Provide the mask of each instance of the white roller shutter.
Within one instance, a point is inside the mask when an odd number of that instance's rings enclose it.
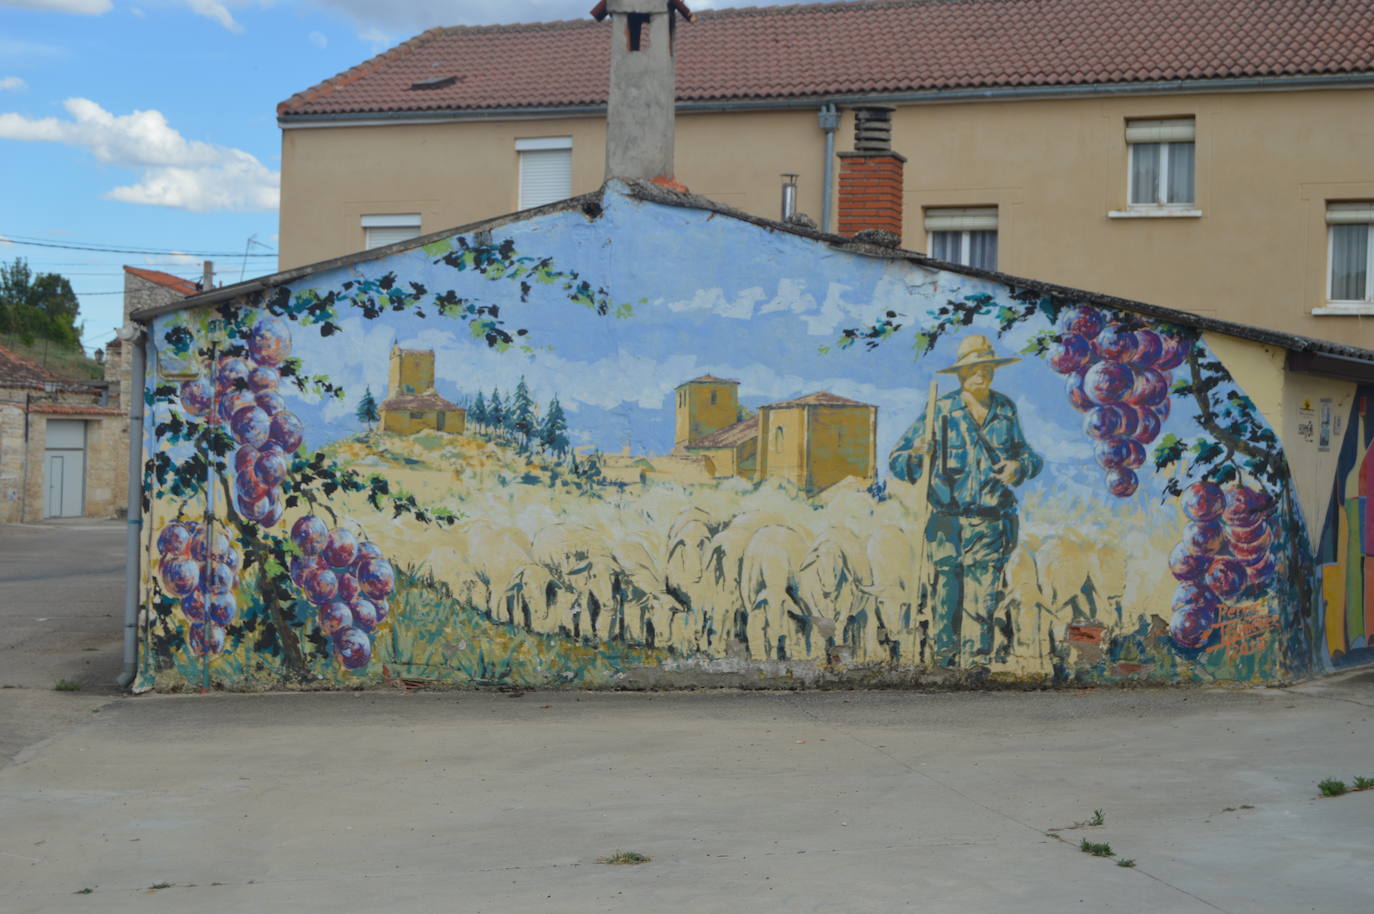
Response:
[[[519,165],[519,209],[526,209],[566,199],[572,195],[572,156],[570,147],[558,149],[518,149]]]
[[[1126,121],[1126,142],[1131,143],[1195,142],[1195,120],[1191,118],[1173,118],[1167,119],[1132,120]]]
[[[417,213],[405,214],[371,214],[361,216],[361,222],[364,232],[365,249],[370,250],[414,238],[422,234],[421,225],[421,215]]]
[[[998,207],[965,207],[963,208],[927,208],[924,212],[924,227],[927,232],[954,231],[981,231],[996,230],[998,226]]]
[[[1360,201],[1356,202],[1328,203],[1326,220],[1328,224],[1335,225],[1374,223],[1374,201]]]

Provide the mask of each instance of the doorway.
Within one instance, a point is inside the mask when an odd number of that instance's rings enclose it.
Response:
[[[44,459],[44,517],[81,517],[84,513],[85,464],[86,460],[86,423],[81,420],[51,420],[47,420]]]

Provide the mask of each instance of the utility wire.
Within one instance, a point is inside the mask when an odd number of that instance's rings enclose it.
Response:
[[[166,256],[181,255],[203,257],[246,257],[261,258],[276,257],[278,253],[262,254],[246,254],[242,252],[212,252],[178,251],[147,249],[103,247],[24,240],[14,236],[0,234],[0,241],[21,245],[70,250],[139,255],[159,255]]]

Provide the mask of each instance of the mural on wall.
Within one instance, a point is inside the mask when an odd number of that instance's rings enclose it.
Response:
[[[165,687],[418,680],[473,684],[613,684],[636,672],[876,677],[938,671],[979,681],[1268,680],[1304,673],[1313,661],[1311,562],[1277,437],[1194,329],[905,262],[864,257],[706,212],[646,203],[607,192],[604,210],[553,214],[325,273],[215,308],[162,316],[154,325],[145,508],[153,541],[144,605],[142,685]]]
[[[1318,556],[1325,613],[1323,618],[1325,655],[1333,667],[1342,668],[1374,661],[1374,608],[1374,515],[1368,502],[1374,486],[1374,425],[1367,416],[1374,388],[1361,385],[1356,392],[1347,425],[1349,431],[1341,448]]]

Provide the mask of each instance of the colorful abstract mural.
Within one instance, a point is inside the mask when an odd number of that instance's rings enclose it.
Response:
[[[1318,557],[1324,606],[1324,644],[1328,660],[1335,669],[1374,662],[1374,557],[1374,515],[1369,497],[1374,493],[1374,426],[1367,415],[1374,389],[1362,386],[1356,391],[1355,402],[1346,426],[1348,430],[1340,455]]]
[[[594,205],[540,215],[313,274],[207,307],[161,315],[152,327],[144,510],[149,537],[140,682],[143,688],[335,686],[401,681],[478,685],[569,685],[870,682],[1274,681],[1307,673],[1315,659],[1311,554],[1278,437],[1195,327],[893,257],[868,256],[703,209],[649,202],[611,185]]]

